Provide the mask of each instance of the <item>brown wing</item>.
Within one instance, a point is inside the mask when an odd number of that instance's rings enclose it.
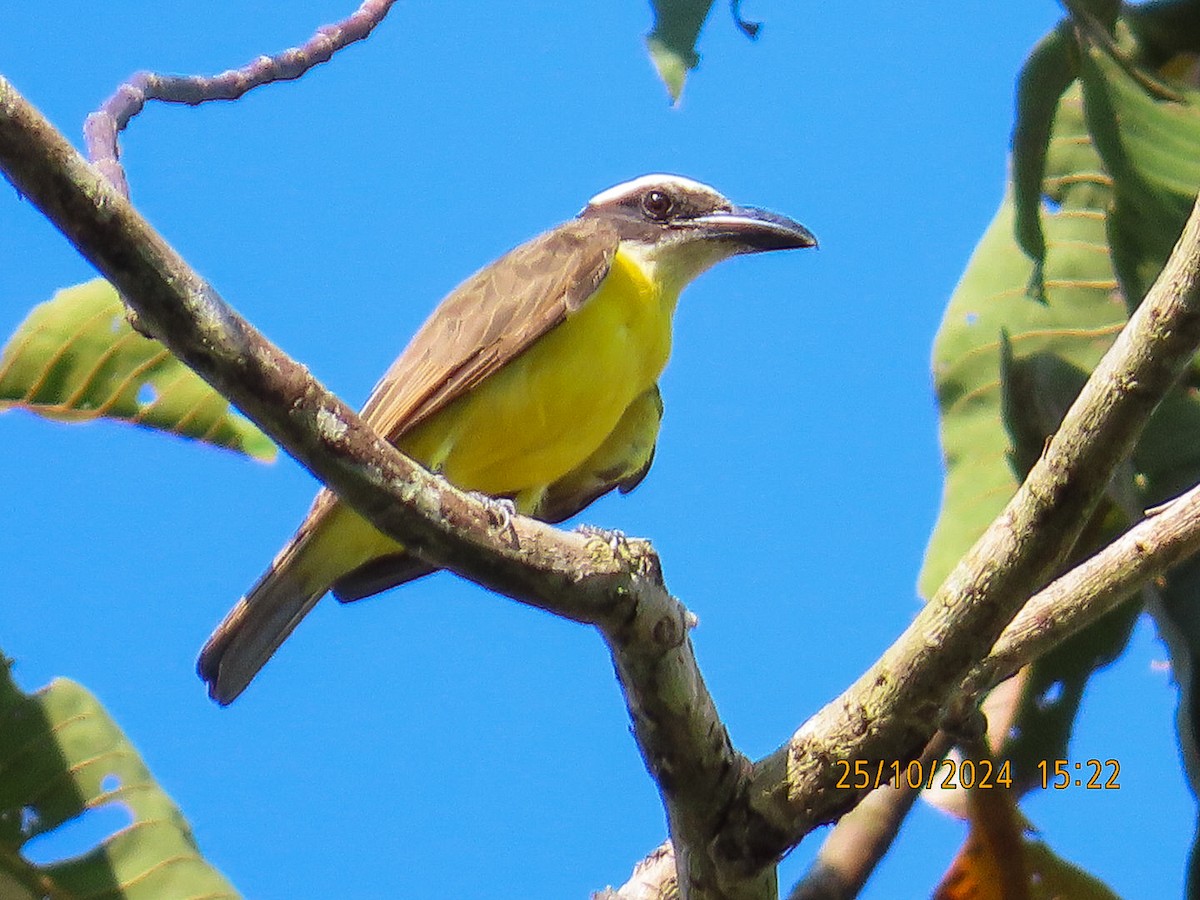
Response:
[[[362,410],[363,417],[385,439],[393,441],[498,370],[583,304],[607,274],[620,240],[613,225],[597,220],[572,220],[514,249],[464,282],[442,301],[376,387]]]
[[[584,303],[607,274],[620,240],[613,225],[603,221],[578,219],[567,222],[514,249],[463,282],[441,302],[373,390],[360,414],[386,440],[393,442],[506,364]],[[304,539],[337,503],[335,495],[324,487],[317,495],[295,538]]]

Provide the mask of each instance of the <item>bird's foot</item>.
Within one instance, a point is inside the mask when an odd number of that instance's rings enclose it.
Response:
[[[499,498],[480,492],[468,492],[468,495],[475,499],[485,506],[488,512],[489,519],[492,525],[502,532],[507,532],[511,542],[515,545],[517,541],[517,534],[511,518],[518,513],[515,504],[510,498]]]
[[[618,554],[623,545],[628,544],[628,538],[624,533],[618,530],[611,530],[581,523],[575,530],[586,537],[596,539],[605,543],[614,554]]]

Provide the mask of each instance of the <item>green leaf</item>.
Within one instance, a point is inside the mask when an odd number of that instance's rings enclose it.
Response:
[[[258,460],[273,460],[277,447],[250,422],[232,410],[228,402],[159,344],[140,335],[127,324],[119,295],[107,282],[99,279],[58,291],[51,300],[34,308],[0,353],[0,409],[21,408],[55,420],[73,422],[109,418],[158,429],[242,452]]]
[[[1195,58],[1180,57],[1180,53],[1189,56],[1200,50],[1200,5],[1191,0],[1174,0],[1170,2],[1125,7],[1123,20],[1129,27],[1141,56],[1149,65],[1166,69],[1175,68],[1174,63],[1182,63],[1185,69],[1192,70]],[[1181,80],[1187,73],[1180,71]]]
[[[1200,108],[1197,104],[1200,94],[1158,81],[1153,72],[1138,69],[1130,59],[1119,62],[1110,54],[1116,50],[1088,42],[1083,50],[1080,69],[1089,131],[1114,184],[1114,208],[1111,240],[1118,272],[1130,298],[1141,300],[1175,244],[1193,204],[1200,179]]]
[[[1130,59],[1114,60],[1111,49],[1089,44],[1084,54],[1081,73],[1089,125],[1107,170],[1113,173],[1114,194],[1109,234],[1117,269],[1128,296],[1139,299],[1153,282],[1179,236],[1200,187],[1200,92],[1177,83],[1160,81],[1155,72],[1139,67]],[[1187,384],[1170,394],[1151,420],[1133,456],[1149,504],[1157,503],[1200,481],[1200,399],[1195,392],[1196,362]]]
[[[1064,4],[1069,11],[1076,15],[1088,15],[1097,23],[1111,33],[1121,9],[1121,0],[1065,0]]]
[[[942,508],[927,550],[919,584],[922,594],[930,597],[956,563],[1008,501],[1023,478],[1030,455],[1040,453],[1041,446],[1028,447],[1030,423],[1006,418],[1002,358],[1007,351],[1010,378],[1016,361],[1041,370],[1042,385],[1067,394],[1079,386],[1055,381],[1071,370],[1089,373],[1126,321],[1126,308],[1107,250],[1106,215],[1112,185],[1084,130],[1079,89],[1074,87],[1060,102],[1050,143],[1042,192],[1051,201],[1040,210],[1046,240],[1044,304],[1027,292],[1035,266],[1014,238],[1014,203],[1011,190],[975,250],[949,304],[934,343],[934,379],[941,415],[941,438],[947,472]],[[1051,405],[1060,409],[1071,398],[1060,396]],[[1009,392],[1029,390],[1010,381]],[[1034,423],[1043,434],[1049,422]],[[1009,400],[1019,408],[1025,398]]]
[[[1141,48],[1124,40],[1118,47],[1088,32],[1080,72],[1086,99],[1087,119],[1107,168],[1114,176],[1114,200],[1110,236],[1118,271],[1132,298],[1140,296],[1149,287],[1175,243],[1194,202],[1200,177],[1200,94],[1188,82],[1166,81],[1161,71],[1147,68],[1141,59],[1164,59],[1164,47]],[[1195,559],[1171,571],[1157,592],[1157,601],[1150,605],[1169,650],[1181,693],[1177,719],[1180,746],[1194,793],[1200,769],[1200,694],[1197,690],[1197,656],[1200,652],[1200,616],[1196,613],[1200,589],[1200,564]],[[1195,360],[1181,388],[1172,392],[1157,410],[1133,455],[1148,503],[1158,503],[1200,480],[1200,397],[1197,392],[1197,364]],[[1194,15],[1187,23],[1179,18],[1179,4],[1139,8],[1132,34],[1163,37],[1176,30],[1167,43],[1195,44],[1199,22]],[[1193,836],[1188,896],[1200,893],[1200,833]]]
[[[653,29],[646,37],[647,49],[659,75],[666,86],[673,102],[679,101],[687,74],[700,62],[695,47],[700,32],[713,4],[713,0],[651,0],[655,18]]]
[[[1132,35],[1169,33],[1154,17],[1179,15],[1177,6],[1150,5],[1128,13],[1136,22],[1117,21],[1112,31],[1081,18],[1078,32],[1060,27],[1038,46],[1022,80],[1018,129],[1014,137],[1013,186],[975,252],[950,303],[935,344],[934,358],[947,476],[942,508],[926,556],[919,587],[928,597],[1012,495],[1083,382],[1158,273],[1175,242],[1200,184],[1200,92],[1168,80],[1139,60],[1165,58],[1162,48],[1138,48]],[[1041,759],[1062,758],[1089,674],[1116,657],[1125,644],[1139,605],[1134,599],[1034,664],[1012,709],[1016,735],[1001,752],[1013,762],[1015,781],[1028,785],[1031,766]],[[1119,468],[1102,505],[1073,553],[1077,560],[1109,540],[1143,509],[1200,481],[1200,372],[1195,363],[1187,384],[1169,394],[1149,423],[1129,463]],[[1191,615],[1200,581],[1184,569],[1169,578],[1159,611],[1164,630],[1177,632],[1170,645],[1177,671],[1193,672],[1195,648],[1200,647],[1200,617]],[[1200,721],[1186,682],[1180,739],[1191,760]],[[1064,93],[1061,85],[1069,65],[1078,67],[1079,79]]]
[[[935,381],[941,413],[941,438],[947,469],[942,508],[927,550],[920,582],[921,592],[928,597],[1013,495],[1087,377],[1127,320],[1127,306],[1109,255],[1106,229],[1112,184],[1086,132],[1078,85],[1061,95],[1057,78],[1042,81],[1056,106],[1045,147],[1016,145],[1014,151],[1044,154],[1034,165],[1045,173],[1033,193],[1044,244],[1039,289],[1038,267],[1017,241],[1015,190],[1011,189],[975,251],[947,309],[934,346]],[[1033,664],[1012,712],[1016,738],[999,752],[1013,763],[1013,780],[1025,788],[1033,782],[1037,760],[1066,756],[1066,742],[1087,680],[1094,668],[1113,659],[1124,646],[1134,613],[1129,606],[1077,636],[1070,645]],[[1111,537],[1126,521],[1121,504],[1111,503],[1092,524],[1091,533]],[[1120,495],[1133,493],[1133,472],[1127,471]]]
[[[1127,295],[1137,302],[1154,280],[1178,238],[1200,187],[1200,92],[1180,83],[1163,81],[1158,73],[1138,64],[1136,48],[1118,58],[1116,47],[1088,43],[1082,56],[1081,73],[1088,123],[1105,167],[1113,176],[1113,197],[1108,229],[1114,261]],[[1148,504],[1157,503],[1200,481],[1200,399],[1196,392],[1196,362],[1186,383],[1167,397],[1150,422],[1133,456]],[[1174,7],[1140,9],[1141,30],[1155,31],[1146,24],[1153,15],[1172,15]]]
[[[30,696],[21,692],[10,679],[9,662],[0,656],[0,783],[0,897],[117,897],[131,900],[168,898],[237,898],[237,893],[221,874],[202,858],[181,812],[151,776],[137,752],[96,699],[80,685],[60,678]],[[21,851],[29,842],[95,810],[114,807],[125,812],[130,822],[81,855],[41,865],[32,864]]]
[[[1035,263],[1036,295],[1042,298],[1041,269],[1046,250],[1040,219],[1046,160],[1054,118],[1061,98],[1076,78],[1075,45],[1068,23],[1064,22],[1037,44],[1024,65],[1017,81],[1016,114],[1012,140],[1013,157],[1012,174],[1016,240]]]

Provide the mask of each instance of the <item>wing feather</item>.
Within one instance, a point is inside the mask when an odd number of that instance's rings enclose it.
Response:
[[[363,418],[392,443],[504,366],[584,303],[606,276],[620,240],[612,224],[594,220],[572,220],[514,249],[464,282],[443,300],[381,380],[362,409]]]
[[[382,437],[393,443],[505,365],[586,302],[608,272],[620,241],[614,226],[604,221],[573,219],[512,250],[462,283],[440,303],[370,394],[360,414]],[[336,505],[337,497],[327,488],[320,489],[294,539],[299,540],[311,533]]]

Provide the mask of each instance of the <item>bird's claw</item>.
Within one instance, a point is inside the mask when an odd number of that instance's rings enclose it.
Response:
[[[627,542],[627,537],[624,532],[602,528],[585,524],[577,526],[576,531],[584,536],[601,540],[615,553]]]
[[[515,544],[517,535],[512,520],[517,511],[514,501],[508,498],[499,498],[479,492],[469,492],[469,496],[479,501],[487,510],[491,523],[502,532],[508,532]]]

